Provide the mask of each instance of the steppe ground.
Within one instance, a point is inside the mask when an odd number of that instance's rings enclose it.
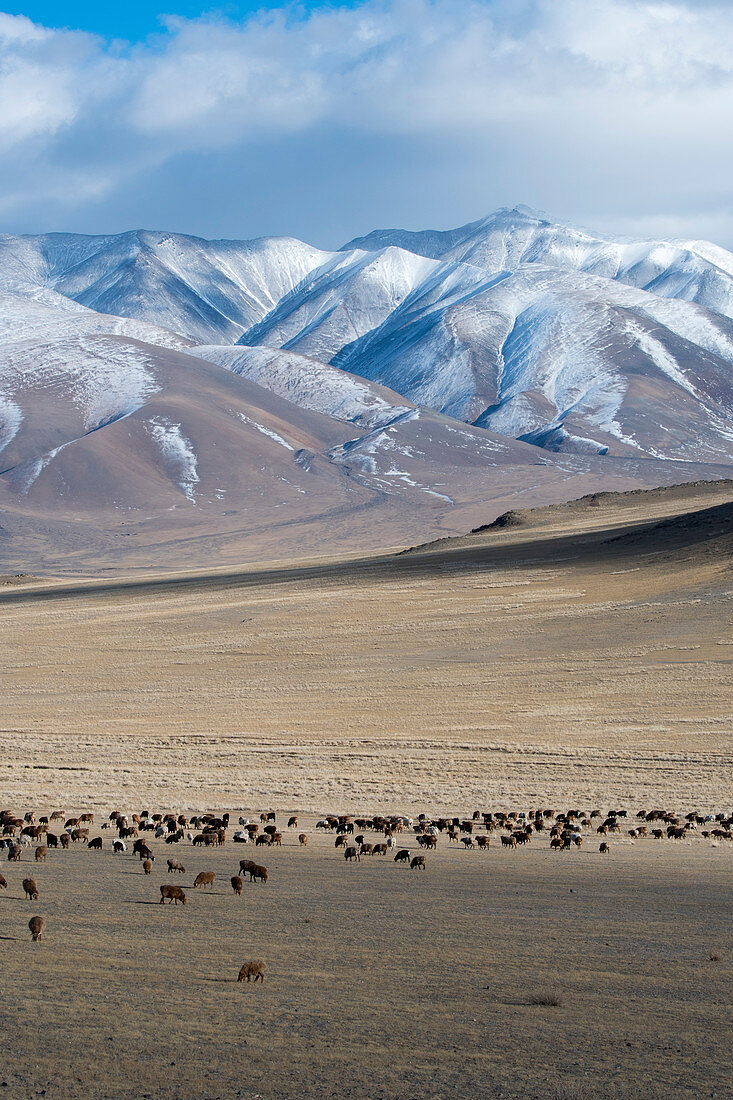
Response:
[[[216,851],[155,844],[158,855],[150,878],[132,856],[82,850],[51,852],[45,865],[2,863],[9,887],[0,891],[2,1092],[9,1097],[103,1097],[418,1100],[445,1098],[726,1097],[733,1095],[730,1032],[730,842],[611,839],[611,853],[602,857],[595,832],[579,851],[551,853],[545,837],[518,851],[464,851],[442,840],[422,873],[377,856],[348,867],[312,817],[324,811],[437,813],[555,806],[731,810],[730,483],[594,499],[521,516],[511,525],[403,555],[134,582],[24,581],[0,593],[4,678],[0,751],[3,807],[46,809],[119,809],[299,811],[310,838],[304,851],[288,833],[283,848],[263,851],[271,881],[233,897],[227,880],[251,849],[230,844]],[[186,908],[157,905],[168,854],[185,862]],[[269,973],[263,985],[236,984],[237,969],[248,956],[266,959]],[[43,942],[31,945],[26,921],[35,912],[49,921]],[[189,889],[196,871],[217,871],[213,895]],[[21,879],[33,868],[40,889],[38,902],[22,901]],[[531,1005],[535,994],[558,988],[559,1005]]]

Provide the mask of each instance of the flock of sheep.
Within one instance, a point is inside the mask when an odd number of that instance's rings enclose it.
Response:
[[[496,812],[475,811],[470,818],[419,816],[416,820],[402,815],[359,817],[331,814],[317,821],[315,828],[335,835],[335,847],[342,849],[346,863],[359,863],[362,856],[384,857],[393,852],[393,861],[417,870],[426,870],[426,855],[406,847],[397,848],[397,835],[411,835],[420,850],[436,849],[441,836],[465,849],[489,850],[493,834],[498,833],[502,848],[511,850],[529,843],[537,836],[548,835],[550,849],[563,851],[582,848],[584,837],[594,832],[601,837],[625,832],[630,839],[681,840],[700,829],[700,835],[716,842],[733,839],[733,813],[701,814],[695,811],[683,815],[662,809],[639,810],[631,828],[626,809],[614,809],[604,815],[599,811],[536,809],[528,811]],[[229,838],[230,814],[191,816],[144,812],[127,815],[114,810],[100,829],[117,831],[111,845],[114,853],[126,853],[129,842],[146,875],[152,874],[155,855],[147,836],[168,844],[190,844],[192,848],[223,846]],[[95,814],[88,812],[65,819],[59,811],[37,818],[33,810],[17,816],[7,809],[0,811],[0,848],[6,850],[8,862],[20,862],[34,845],[33,858],[37,865],[46,862],[50,850],[82,844],[91,851],[104,848],[103,836],[89,837]],[[259,814],[259,821],[239,818],[239,828],[232,831],[231,842],[257,846],[281,846],[283,838],[274,811]],[[235,896],[241,896],[246,874],[250,882],[266,884],[269,876],[265,865],[243,858],[229,883]],[[264,981],[265,963],[254,958],[243,963],[237,981]],[[160,885],[160,904],[186,904],[185,890],[169,881]],[[28,923],[33,943],[41,940],[47,924],[43,916],[33,915]],[[216,873],[204,870],[197,874],[192,887],[213,889]],[[37,901],[40,895],[35,879],[28,876],[21,881],[26,900]],[[167,874],[185,874],[185,866],[176,858],[167,858]],[[289,830],[298,829],[298,816],[290,815],[287,824]],[[374,842],[366,839],[365,832],[374,832],[384,839]],[[599,853],[609,853],[609,841],[600,840]],[[308,835],[300,831],[297,843],[306,848]],[[56,822],[65,822],[59,834],[52,830]],[[0,873],[0,888],[7,888],[7,879]]]

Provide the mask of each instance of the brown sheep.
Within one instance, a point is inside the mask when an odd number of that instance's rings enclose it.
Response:
[[[599,849],[599,853],[608,853],[610,849],[608,843],[604,842],[603,841],[600,845]]]
[[[22,845],[11,845],[8,851],[8,861],[18,862],[21,861],[22,851]]]
[[[142,868],[145,875],[149,875],[152,873],[153,865],[152,861],[148,859],[142,860]]]
[[[255,840],[255,846],[269,846],[271,843],[271,839],[270,835],[262,834],[257,836]]]
[[[426,861],[425,856],[419,855],[414,857],[413,857],[410,863],[410,869],[426,869]]]
[[[484,850],[489,850],[490,846],[490,837],[487,835],[481,835],[476,837],[476,843],[478,847]]]
[[[39,895],[36,883],[33,879],[29,878],[23,880],[22,884],[26,898],[30,900],[38,900]]]
[[[250,881],[262,881],[265,885],[268,880],[268,874],[267,870],[264,866],[253,864],[249,869]]]
[[[344,857],[346,861],[360,861],[360,856],[359,852],[357,848],[353,846],[346,846],[344,853]]]
[[[35,850],[35,862],[45,862],[48,850],[46,845],[40,845]]]
[[[271,834],[271,843],[277,846],[282,846],[282,834],[279,832],[275,832]]]
[[[298,816],[291,816],[288,821],[288,828],[297,828],[298,824]]]
[[[208,886],[213,889],[213,884],[216,876],[215,872],[200,872],[197,876],[194,882],[194,889],[200,886],[204,887]]]
[[[160,886],[161,897],[160,902],[162,905],[167,898],[169,904],[174,901],[176,905],[180,902],[185,905],[186,903],[186,896],[181,887],[166,884]]]
[[[32,941],[35,942],[39,941],[42,937],[46,924],[45,919],[36,915],[31,918],[28,923],[28,926],[32,936]]]
[[[181,873],[185,873],[185,867],[179,861],[171,859],[167,860],[168,873],[175,872]]]
[[[239,876],[233,876],[230,880],[233,891],[237,896],[241,896],[244,882],[243,878]]]
[[[403,849],[398,851],[394,857],[394,862],[409,862],[410,858],[410,854],[409,850]]]
[[[373,855],[387,855],[388,847],[386,843],[378,843],[373,846]]]
[[[308,839],[306,834],[300,833],[298,837],[299,844],[303,846],[307,846],[307,841]]]
[[[264,973],[266,966],[264,962],[260,960],[249,960],[242,965],[238,977],[238,982],[264,980]]]
[[[102,850],[103,846],[103,842],[101,837],[98,837],[88,841],[87,847],[92,850]]]

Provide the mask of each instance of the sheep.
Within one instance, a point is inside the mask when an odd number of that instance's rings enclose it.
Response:
[[[268,874],[267,870],[264,866],[255,864],[249,869],[250,879],[251,882],[258,881],[262,881],[265,885],[268,880]]]
[[[298,839],[300,846],[306,846],[308,839],[307,834],[301,833],[298,835]]]
[[[230,880],[233,891],[237,896],[241,896],[244,882],[243,878],[239,876],[232,876]]]
[[[167,898],[169,904],[174,901],[177,906],[179,900],[184,906],[186,903],[186,896],[181,887],[167,884],[162,884],[160,887],[161,898],[159,903],[163,905]]]
[[[213,884],[216,876],[214,872],[200,872],[197,876],[194,882],[194,889],[200,886],[204,887],[208,886],[213,890]]]
[[[18,862],[21,860],[22,850],[22,846],[18,844],[12,844],[8,850],[8,861]]]
[[[58,848],[59,840],[58,835],[51,833],[47,833],[45,839],[47,848]]]
[[[181,873],[185,873],[185,868],[178,860],[168,859],[167,862],[168,873],[175,872]]]
[[[87,845],[88,849],[97,850],[102,850],[103,846],[103,842],[101,837],[100,837],[89,840]]]
[[[372,855],[386,855],[388,850],[387,843],[378,843],[373,846]]]
[[[599,853],[608,853],[610,849],[608,843],[604,842],[603,841],[600,845],[599,849]]]
[[[257,980],[264,981],[264,973],[266,966],[264,962],[260,960],[249,960],[244,963],[240,969],[237,981],[241,982],[254,980],[256,982]]]
[[[282,834],[277,831],[271,834],[271,843],[277,846],[282,846]]]
[[[151,875],[153,866],[152,860],[148,859],[142,860],[142,868],[145,875]]]
[[[68,849],[70,844],[71,839],[70,835],[66,832],[65,832],[60,835],[60,841],[62,849]]]
[[[409,850],[401,849],[396,854],[394,857],[394,862],[410,862],[410,854]]]
[[[0,873],[0,888],[8,889],[7,888],[7,881],[4,876]]]
[[[288,823],[288,828],[298,828],[298,817],[294,815],[289,818]]]
[[[426,869],[426,861],[424,856],[419,855],[414,857],[413,857],[410,863],[410,869]]]
[[[344,857],[347,862],[353,860],[360,861],[360,855],[358,849],[354,846],[346,846],[344,853]]]
[[[489,850],[490,846],[490,837],[487,835],[476,836],[476,845],[481,849],[485,850]]]
[[[30,900],[38,900],[39,895],[36,883],[32,878],[25,878],[22,883],[23,888],[26,898]]]
[[[42,937],[46,924],[45,919],[36,915],[31,918],[28,923],[28,926],[32,936],[32,941],[35,942],[39,941]]]
[[[116,853],[122,853],[126,851],[126,846],[122,840],[115,840],[113,843],[113,851]]]
[[[40,845],[35,850],[35,862],[46,862],[47,850],[48,850],[46,845]]]

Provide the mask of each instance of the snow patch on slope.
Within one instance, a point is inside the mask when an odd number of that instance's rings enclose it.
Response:
[[[195,495],[194,486],[200,481],[197,469],[197,456],[190,441],[184,436],[181,426],[164,417],[154,417],[148,423],[151,436],[158,447],[164,462],[171,475],[177,482],[189,501],[195,504]]]

